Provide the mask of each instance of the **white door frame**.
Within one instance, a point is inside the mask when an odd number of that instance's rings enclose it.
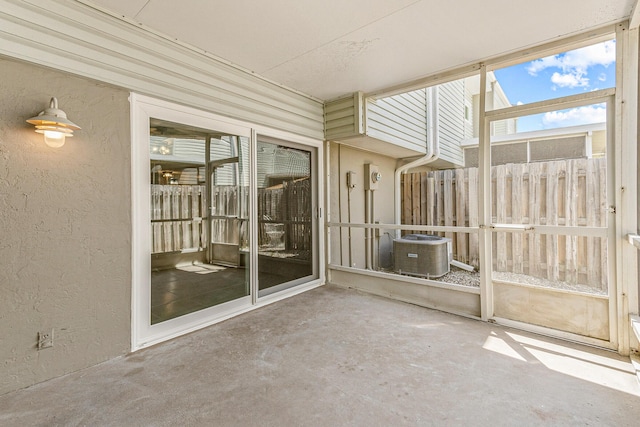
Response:
[[[257,292],[254,268],[251,269],[251,295],[152,325],[150,312],[151,254],[150,207],[149,192],[149,129],[150,117],[250,138],[250,212],[256,212],[256,133],[304,145],[316,147],[318,154],[316,169],[322,165],[321,141],[261,126],[257,126],[211,113],[134,93],[130,93],[132,146],[131,150],[132,212],[132,290],[131,323],[131,350],[135,351],[199,329],[251,310],[324,284],[324,242],[318,238],[318,278],[302,285],[262,298],[256,298]],[[257,221],[253,217],[250,222],[251,265],[257,265]],[[318,174],[317,204],[323,197],[321,174]],[[320,231],[325,227],[319,217],[316,225]]]
[[[481,125],[480,148],[481,157],[480,164],[480,185],[484,192],[480,198],[481,225],[480,234],[484,255],[481,260],[481,304],[483,308],[482,315],[483,320],[491,320],[510,326],[514,326],[585,343],[614,349],[618,349],[618,318],[617,314],[618,294],[616,275],[616,217],[613,212],[609,213],[607,228],[597,227],[581,227],[577,230],[563,226],[533,226],[537,230],[545,234],[572,235],[587,237],[607,237],[609,316],[607,320],[609,325],[609,340],[607,341],[553,329],[495,317],[494,294],[492,276],[492,233],[500,231],[515,231],[512,225],[492,224],[490,196],[491,192],[491,143],[489,131],[492,122],[502,120],[601,103],[606,103],[607,107],[607,206],[615,206],[615,183],[616,141],[614,132],[615,102],[616,89],[612,88],[587,93],[484,112]]]

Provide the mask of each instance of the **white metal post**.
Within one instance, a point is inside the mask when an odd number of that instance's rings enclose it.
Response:
[[[327,283],[331,282],[329,265],[332,260],[331,246],[332,230],[328,224],[331,222],[331,206],[330,202],[331,192],[331,176],[330,171],[331,165],[330,161],[331,155],[330,149],[331,145],[331,141],[324,141],[324,148],[323,165],[324,169],[324,183],[317,186],[324,189],[324,196],[320,202],[323,203],[324,209],[324,218],[320,218],[318,222],[322,229],[319,232],[319,236],[324,236],[324,262],[320,262],[320,266],[324,271],[325,279]],[[340,251],[340,255],[342,258],[341,249]],[[338,193],[341,191],[338,187]],[[340,182],[339,177],[337,182]],[[324,233],[321,232],[324,228]]]
[[[629,29],[628,23],[618,25],[616,35],[617,60],[616,69],[617,88],[615,106],[615,183],[614,202],[617,209],[615,232],[617,256],[616,262],[617,288],[617,310],[619,352],[626,355],[630,352],[631,342],[630,314],[638,314],[638,250],[626,243],[625,236],[630,233],[636,233],[638,229],[638,184],[637,180],[638,152],[637,146],[638,140],[638,79],[639,41],[638,28]]]
[[[483,63],[480,68],[479,121],[479,213],[480,227],[479,234],[480,290],[481,317],[485,322],[494,316],[493,286],[491,281],[492,273],[491,244],[491,231],[489,227],[491,223],[491,165],[490,126],[485,116],[486,112],[486,90],[487,82],[486,67]]]
[[[249,155],[250,163],[249,198],[249,276],[252,306],[257,303],[259,285],[258,282],[258,223],[257,182],[257,133],[256,129],[251,129],[251,133]]]

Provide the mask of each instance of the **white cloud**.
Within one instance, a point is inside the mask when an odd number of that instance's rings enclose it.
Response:
[[[553,56],[549,57],[546,57],[538,60],[532,61],[527,69],[528,73],[533,76],[537,76],[537,73],[547,68],[557,67],[561,69],[561,62],[558,56]]]
[[[538,72],[548,68],[560,68],[566,74],[579,72],[585,74],[588,68],[597,65],[601,65],[606,67],[615,62],[615,54],[616,48],[615,41],[611,40],[605,42],[570,51],[564,54],[547,57],[537,60],[531,62],[527,70],[530,75],[536,76]]]
[[[589,78],[585,77],[584,74],[579,72],[562,74],[555,72],[551,78],[551,82],[560,87],[567,87],[571,88],[580,87],[589,87]]]
[[[545,113],[542,120],[544,126],[548,128],[580,125],[585,124],[606,122],[606,108],[604,104],[597,104],[599,105],[594,105],[575,108],[565,111],[557,111]]]
[[[601,73],[598,77],[598,80],[604,82],[607,80],[607,77],[605,73]]]
[[[518,105],[523,105],[525,104],[521,101],[517,101],[516,105],[520,106]]]

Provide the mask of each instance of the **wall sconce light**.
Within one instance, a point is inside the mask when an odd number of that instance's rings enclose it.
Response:
[[[47,145],[53,148],[58,148],[64,145],[66,137],[73,137],[73,131],[81,128],[66,118],[66,113],[58,108],[58,101],[54,96],[50,102],[50,106],[36,116],[27,120],[27,122],[34,125],[37,133],[44,134],[44,140]]]

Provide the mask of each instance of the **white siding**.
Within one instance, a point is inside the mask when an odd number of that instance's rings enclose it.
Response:
[[[492,129],[492,135],[496,136],[503,135],[514,134],[517,130],[516,125],[517,119],[509,119],[493,122]],[[500,109],[512,106],[497,80],[494,84],[492,93],[493,101],[493,109]]]
[[[426,90],[422,89],[377,100],[367,100],[366,127],[368,136],[384,141],[419,151],[426,152],[427,131]]]
[[[473,95],[469,88],[469,86],[465,84],[464,87],[464,97],[465,99],[464,104],[468,109],[468,119],[466,116],[464,119],[464,140],[469,139],[474,137],[474,117],[475,113],[473,105]],[[464,116],[464,109],[463,111],[463,118]]]
[[[507,135],[516,133],[515,119],[507,119],[509,120],[504,120],[493,122],[493,136]]]
[[[143,29],[135,25],[79,3],[56,0],[42,0],[36,6],[23,2],[0,0],[0,54],[24,60],[112,84],[133,91],[246,121],[319,139],[323,138],[323,106],[321,102],[261,78],[206,54]]]
[[[325,137],[326,140],[336,140],[353,137],[363,134],[364,130],[362,124],[364,120],[363,103],[363,93],[357,92],[352,95],[332,101],[326,102],[324,107]]]
[[[438,100],[438,123],[440,159],[459,165],[463,165],[463,154],[460,145],[461,141],[465,139],[464,107],[465,101],[465,90],[463,79],[451,82],[437,86]]]

